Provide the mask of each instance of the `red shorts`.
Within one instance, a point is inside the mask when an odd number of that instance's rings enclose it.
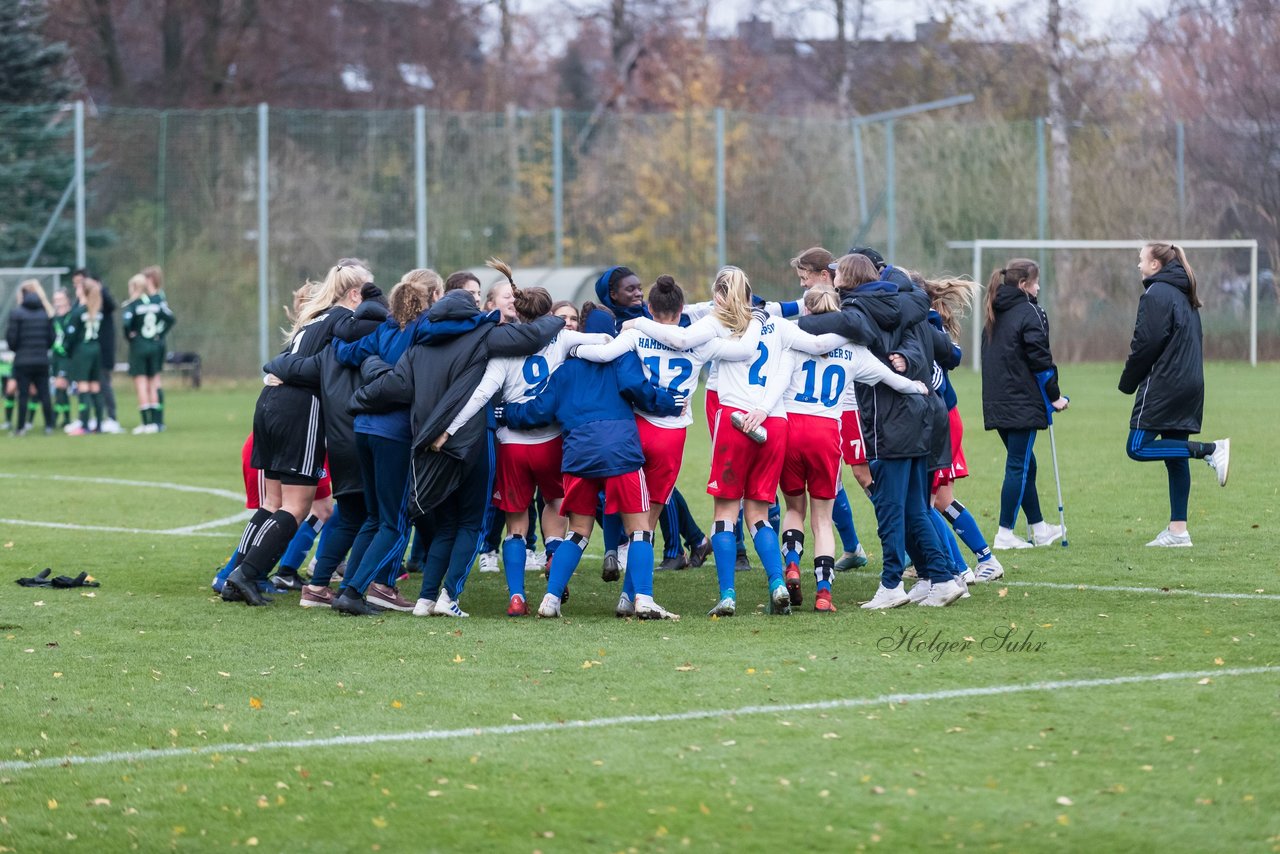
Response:
[[[642,416],[637,415],[636,421],[645,462],[643,469],[651,503],[667,504],[674,489],[682,463],[686,434],[686,428],[665,428],[654,425]]]
[[[714,435],[715,415],[720,408],[718,393],[716,390],[706,389],[705,394],[705,403],[706,415],[709,433]]]
[[[739,410],[726,406],[718,407],[713,433],[711,469],[707,492],[714,497],[734,500],[745,499],[771,503],[775,501],[786,453],[788,430],[787,418],[769,417],[762,424],[767,432],[767,442],[758,444],[731,424],[732,413]]]
[[[811,498],[822,500],[834,500],[839,483],[841,456],[841,428],[838,420],[821,416],[804,414],[788,414],[786,450],[780,483],[781,491],[788,496],[802,495],[807,491]]]
[[[498,445],[497,467],[492,504],[502,512],[513,513],[524,512],[533,501],[535,488],[541,490],[545,501],[558,500],[564,496],[561,470],[563,451],[563,439],[559,437],[536,444],[507,443]]]
[[[968,476],[967,465],[962,448],[963,424],[957,407],[953,407],[948,413],[952,460],[949,468],[938,470],[933,473],[932,491],[936,491],[940,486]]]
[[[603,490],[605,494],[605,513],[619,513],[636,514],[649,512],[649,498],[643,470],[605,478],[583,478],[567,473],[563,474],[564,496],[560,512],[563,517],[572,514],[594,516],[598,505],[598,495]]]
[[[863,435],[859,410],[845,410],[841,416],[840,427],[841,451],[845,463],[852,466],[866,464],[868,460]]]
[[[265,490],[265,479],[263,471],[253,468],[251,463],[253,444],[253,437],[251,433],[242,447],[242,473],[245,487],[246,501],[245,508],[255,510],[260,508],[262,495]],[[318,484],[315,499],[319,500],[327,498],[332,494],[332,487],[326,458],[322,476]]]

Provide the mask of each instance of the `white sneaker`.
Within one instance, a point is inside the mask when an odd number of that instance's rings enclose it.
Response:
[[[963,588],[963,594],[958,598],[963,599],[971,598],[971,594],[969,590],[969,585],[963,576],[963,575],[956,579],[957,583]]]
[[[976,583],[976,576],[973,569],[966,567],[963,573],[960,574],[960,578],[966,585]]]
[[[557,618],[561,617],[561,599],[549,593],[544,596],[537,613],[540,618]]]
[[[663,620],[678,621],[680,616],[667,610],[653,600],[651,596],[637,594],[634,606],[634,613],[637,618],[643,620]]]
[[[881,583],[872,599],[862,604],[861,608],[870,610],[895,608],[907,604],[911,601],[901,584],[893,588],[887,588]]]
[[[121,434],[125,432],[124,428],[114,419],[107,418],[103,421],[101,427],[101,432],[109,434]]]
[[[634,616],[636,612],[635,602],[623,591],[615,609],[615,615],[620,618],[624,618]]]
[[[1215,441],[1215,452],[1205,459],[1208,465],[1215,470],[1220,487],[1226,485],[1228,477],[1230,454],[1230,440],[1225,438]]]
[[[1020,549],[1032,548],[1033,544],[1021,538],[1010,529],[1003,528],[999,528],[992,546],[993,550]]]
[[[928,595],[919,605],[930,607],[946,607],[962,597],[966,588],[954,578],[947,581],[932,585]]]
[[[770,592],[769,613],[779,615],[791,615],[791,597],[784,584],[781,584]]]
[[[1149,547],[1192,547],[1193,543],[1188,532],[1181,534],[1176,534],[1167,528],[1159,533],[1156,538],[1146,544]]]
[[[67,424],[63,429],[65,434],[72,435],[76,435],[83,431],[84,424],[78,419]]]
[[[423,598],[419,598],[416,603],[412,613],[413,616],[420,617],[426,617],[431,615],[436,604],[436,600]]]
[[[973,583],[984,583],[991,582],[1003,577],[1004,573],[1003,565],[993,556],[987,559],[979,562],[973,573],[975,577]]]
[[[545,552],[536,552],[531,549],[526,549],[526,561],[525,563],[526,571],[541,571],[546,565],[546,557]]]
[[[736,603],[733,597],[724,597],[708,612],[708,616],[725,617],[730,617],[735,615],[736,611]]]
[[[927,579],[917,581],[910,589],[907,594],[909,601],[917,605],[922,603],[928,596],[933,583]]]
[[[146,428],[144,432],[148,434],[155,434],[161,432],[161,426],[153,423],[154,424],[145,425]]]
[[[147,428],[151,425],[141,424],[134,428],[130,431],[132,435],[141,435],[149,432]]]
[[[496,573],[500,571],[499,562],[499,557],[497,552],[487,552],[480,555],[479,563],[479,571],[483,573]]]
[[[468,613],[461,610],[457,603],[448,593],[446,589],[442,587],[439,592],[438,597],[431,611],[431,616],[461,617],[460,618],[470,617]]]
[[[1051,524],[1043,521],[1031,526],[1031,538],[1034,545],[1038,547],[1049,545],[1063,536],[1063,528],[1059,525]]]

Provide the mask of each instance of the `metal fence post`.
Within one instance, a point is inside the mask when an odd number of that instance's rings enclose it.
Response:
[[[268,195],[269,191],[268,136],[269,129],[268,106],[266,102],[258,104],[258,288],[259,328],[259,364],[266,364],[269,354],[268,342],[269,334],[269,307],[268,236],[269,218]]]
[[[717,252],[717,268],[723,268],[727,263],[726,208],[725,113],[723,108],[716,108],[715,117],[716,139],[715,143],[716,155],[716,230]]]
[[[977,285],[974,301],[974,307],[970,314],[972,326],[971,341],[971,357],[970,362],[975,372],[981,372],[981,333],[984,314],[982,307],[985,304],[982,291],[983,287],[982,248],[980,241],[975,241],[973,249],[973,259],[972,274],[973,280]]]
[[[552,155],[554,255],[554,267],[558,269],[563,266],[563,195],[564,185],[563,162],[563,130],[562,126],[563,114],[560,107],[552,109]]]
[[[1036,118],[1036,137],[1037,151],[1036,155],[1037,173],[1037,240],[1047,240],[1048,216],[1048,183],[1046,139],[1044,118]],[[1038,257],[1038,262],[1042,275],[1046,265],[1046,250],[1040,249]]]
[[[891,264],[896,261],[896,200],[895,123],[893,119],[885,120],[886,160],[885,168],[887,185],[886,194],[886,206],[887,236],[886,240],[887,258]]]
[[[1185,233],[1185,127],[1183,121],[1177,121],[1176,126],[1176,161],[1178,226],[1179,234]]]
[[[74,169],[75,193],[76,263],[77,268],[86,268],[86,205],[85,182],[85,137],[84,104],[82,100],[74,103]]]
[[[856,180],[858,185],[858,199],[860,220],[857,231],[867,228],[868,212],[868,197],[866,184],[862,132],[862,124],[855,119],[852,123],[853,143],[854,151]]]
[[[165,262],[165,235],[167,227],[167,194],[166,190],[167,170],[167,111],[162,111],[159,120],[160,124],[158,138],[157,175],[157,226],[156,263],[162,267]]]
[[[425,106],[418,105],[414,110],[415,211],[416,257],[416,267],[425,269],[428,265],[427,206],[426,142],[425,136],[426,116]]]

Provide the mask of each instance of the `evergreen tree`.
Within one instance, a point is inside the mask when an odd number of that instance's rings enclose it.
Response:
[[[60,107],[75,90],[65,71],[69,52],[65,44],[48,42],[40,32],[47,12],[45,0],[0,0],[0,192],[5,214],[0,220],[0,266],[23,266],[74,174],[73,123],[70,113]],[[74,257],[75,239],[73,222],[64,215],[52,232],[36,265],[64,264]]]

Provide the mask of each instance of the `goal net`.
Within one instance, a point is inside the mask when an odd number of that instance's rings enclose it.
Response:
[[[1060,362],[1123,360],[1127,355],[1139,298],[1142,292],[1137,255],[1147,240],[995,240],[949,241],[958,270],[967,270],[981,288],[966,330],[974,369],[979,369],[983,301],[988,278],[1011,258],[1026,257],[1041,266],[1040,304],[1048,313],[1055,356]],[[1264,358],[1280,358],[1280,328],[1275,280],[1270,270],[1259,270],[1257,240],[1174,240],[1185,252],[1197,276],[1206,358],[1258,362],[1260,347]],[[1259,340],[1260,315],[1263,333]]]

